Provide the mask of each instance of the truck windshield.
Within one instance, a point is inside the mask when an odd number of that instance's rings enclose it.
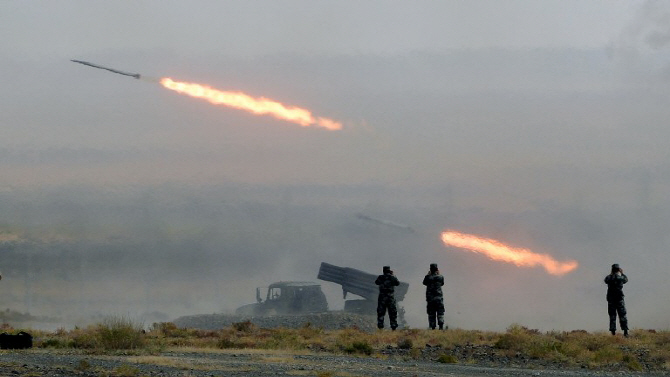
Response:
[[[276,287],[274,288],[270,288],[268,291],[267,299],[270,300],[275,300],[280,298],[282,293],[281,290],[281,288]]]

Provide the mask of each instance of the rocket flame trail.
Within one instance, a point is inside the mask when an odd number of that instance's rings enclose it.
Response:
[[[578,267],[578,262],[573,260],[563,262],[559,262],[549,255],[545,254],[538,254],[523,248],[516,248],[505,245],[498,241],[491,239],[481,238],[474,235],[449,230],[442,233],[442,239],[445,245],[466,249],[475,252],[484,254],[493,260],[509,262],[521,267],[533,267],[540,264],[549,274],[560,276],[573,271]]]
[[[205,99],[214,104],[222,104],[234,108],[246,110],[255,114],[264,115],[269,115],[304,126],[312,126],[325,128],[329,130],[342,130],[342,124],[332,119],[320,117],[314,117],[309,110],[296,107],[288,107],[278,102],[265,98],[254,98],[243,93],[222,91],[198,84],[174,81],[170,78],[161,78],[160,80],[135,73],[131,73],[85,61],[72,59],[71,61],[76,63],[126,76],[132,77],[150,82],[158,82],[165,87],[179,93]]]
[[[341,123],[327,118],[318,117],[314,117],[309,110],[304,109],[297,107],[288,107],[278,102],[265,98],[255,98],[240,92],[221,91],[200,84],[174,81],[170,78],[163,78],[159,81],[163,86],[176,92],[198,98],[204,99],[216,105],[220,104],[235,108],[244,110],[261,115],[271,115],[279,119],[285,120],[303,126],[313,126],[325,128],[329,130],[338,130],[342,129]]]

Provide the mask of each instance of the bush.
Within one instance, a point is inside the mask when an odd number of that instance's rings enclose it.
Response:
[[[441,363],[446,363],[453,364],[458,362],[458,358],[453,355],[447,354],[443,354],[438,357],[437,361]]]
[[[594,360],[599,363],[612,363],[619,362],[623,360],[623,352],[619,349],[612,346],[606,346],[594,352]]]
[[[256,327],[251,321],[247,320],[247,321],[233,323],[232,326],[236,331],[248,333],[250,332]]]
[[[238,344],[233,340],[229,337],[222,337],[218,340],[217,344],[217,348],[224,349],[237,348]]]
[[[84,349],[94,349],[99,347],[99,342],[95,330],[90,329],[86,330],[79,329],[75,329],[71,334],[72,338],[70,343],[73,348]]]
[[[153,324],[150,329],[151,332],[167,337],[188,337],[188,331],[184,329],[179,329],[174,323],[170,322],[158,322]]]
[[[144,346],[144,332],[141,326],[134,323],[129,319],[122,317],[109,317],[101,323],[97,325],[97,336],[100,345],[104,350],[135,349]]]
[[[355,341],[350,345],[346,347],[345,347],[344,351],[351,354],[360,354],[371,355],[373,351],[373,349],[371,345],[365,341]]]
[[[270,336],[263,344],[263,348],[274,349],[302,349],[306,347],[301,341],[297,330],[281,329],[273,329]]]
[[[622,359],[622,362],[631,370],[640,371],[644,368],[642,366],[636,358],[632,355],[624,355]]]
[[[37,340],[34,346],[44,348],[75,348],[95,350],[96,354],[106,350],[135,349],[150,353],[170,347],[219,348],[302,350],[307,348],[313,351],[368,355],[385,354],[384,350],[393,345],[404,351],[397,355],[407,359],[424,359],[429,358],[441,363],[475,363],[484,360],[515,357],[521,360],[538,359],[561,365],[636,371],[642,370],[665,371],[670,370],[670,331],[634,330],[630,339],[603,332],[589,333],[582,330],[563,332],[555,331],[544,333],[513,324],[503,333],[453,329],[441,332],[415,329],[387,332],[366,333],[357,329],[325,330],[308,325],[298,329],[261,329],[246,321],[218,330],[181,329],[169,322],[152,324],[151,332],[144,334],[140,326],[124,318],[107,318],[103,323],[82,329],[78,328],[69,331],[59,329],[52,333],[33,332]],[[124,374],[131,375],[136,372],[129,369],[112,375]],[[418,345],[432,345],[426,349]],[[79,369],[86,369],[83,363]]]
[[[409,338],[405,338],[398,341],[398,348],[403,349],[412,349],[413,345],[413,341]]]
[[[55,348],[59,349],[73,347],[74,342],[59,338],[50,338],[43,340],[39,346],[39,347],[44,348]]]
[[[134,377],[139,376],[140,370],[136,367],[125,364],[122,364],[114,370],[114,374],[115,376],[124,377]]]

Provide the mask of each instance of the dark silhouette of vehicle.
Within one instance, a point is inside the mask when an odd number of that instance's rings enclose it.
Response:
[[[328,304],[324,293],[322,292],[320,284],[313,282],[286,281],[273,283],[267,287],[265,301],[261,296],[261,287],[256,289],[256,293],[257,303],[245,305],[236,310],[236,314],[243,315],[256,315],[260,316],[275,315],[295,315],[311,313],[320,313],[328,311]]]
[[[328,303],[319,283],[312,282],[284,281],[268,285],[264,301],[261,295],[261,287],[256,289],[257,303],[241,306],[236,310],[236,314],[241,315],[266,316],[275,315],[297,315],[313,313],[323,313],[328,311]],[[379,288],[375,283],[377,276],[357,269],[346,267],[340,267],[323,262],[320,267],[317,278],[321,280],[332,282],[342,286],[344,302],[344,312],[376,316],[377,301],[379,292]],[[395,290],[395,297],[398,303],[402,302],[410,285],[401,281],[399,286]],[[405,311],[403,307],[398,305],[398,318],[402,327],[406,327],[406,322],[404,316]],[[346,300],[348,292],[360,297]]]
[[[379,288],[375,283],[377,276],[379,276],[349,267],[341,267],[322,262],[318,274],[318,279],[335,283],[342,286],[344,302],[344,311],[354,313],[368,315],[376,315],[377,301],[379,293]],[[398,303],[402,302],[409,288],[409,284],[401,281],[399,286],[395,290],[395,298]],[[404,312],[404,308],[399,305],[398,310],[399,320],[402,326],[405,326]],[[347,300],[348,292],[361,297]]]

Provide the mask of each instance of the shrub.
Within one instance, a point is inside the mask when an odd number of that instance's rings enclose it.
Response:
[[[247,321],[233,323],[232,326],[236,331],[248,333],[250,332],[256,327],[251,321],[247,320]]]
[[[122,364],[114,370],[114,376],[125,377],[135,377],[139,375],[140,371],[137,367],[131,366],[126,364]]]
[[[141,348],[144,344],[144,334],[141,326],[134,323],[129,319],[122,317],[109,317],[97,326],[97,337],[102,348],[106,350],[129,349]]]
[[[533,358],[543,358],[552,353],[562,353],[562,343],[554,339],[548,338],[541,338],[539,339],[534,339],[529,343],[527,351],[529,356]]]
[[[519,325],[511,325],[507,330],[507,332],[499,337],[494,346],[500,349],[516,351],[522,351],[526,350],[532,339],[538,335],[537,330],[530,330]]]
[[[622,361],[627,368],[631,370],[640,371],[644,368],[642,366],[639,362],[633,355],[624,355],[622,359]]]
[[[55,348],[59,349],[73,347],[73,342],[66,339],[58,338],[50,338],[43,340],[39,346],[42,348]]]
[[[98,348],[99,344],[98,338],[96,335],[95,330],[91,329],[85,330],[79,329],[75,329],[72,334],[72,338],[70,343],[73,348],[86,349],[93,349]]]
[[[305,344],[301,341],[301,337],[299,335],[298,330],[284,329],[278,329],[268,330],[269,332],[267,337],[264,336],[259,344],[260,347],[266,349],[292,349],[292,350],[305,348]]]
[[[181,329],[177,327],[174,323],[170,322],[158,322],[153,324],[150,329],[150,332],[154,333],[160,336],[169,337],[187,337],[190,335],[188,329]]]
[[[317,338],[323,335],[324,331],[322,328],[312,326],[311,323],[308,322],[298,330],[298,332],[302,338],[308,339]]]
[[[355,341],[345,348],[344,351],[351,354],[360,354],[371,355],[373,351],[373,349],[371,345],[365,341]]]
[[[225,349],[236,348],[238,347],[237,343],[229,337],[221,337],[217,343],[217,347],[221,349]]]
[[[453,364],[458,362],[458,360],[456,356],[448,354],[443,354],[438,357],[437,361],[441,363],[446,363]]]
[[[79,362],[75,368],[75,370],[80,371],[86,371],[90,369],[91,367],[91,365],[87,360],[83,359],[79,361]]]
[[[601,363],[613,363],[622,361],[623,357],[623,354],[621,350],[610,345],[608,345],[594,352],[594,361]]]
[[[398,348],[403,349],[412,349],[413,345],[413,341],[409,338],[405,338],[398,341]]]

